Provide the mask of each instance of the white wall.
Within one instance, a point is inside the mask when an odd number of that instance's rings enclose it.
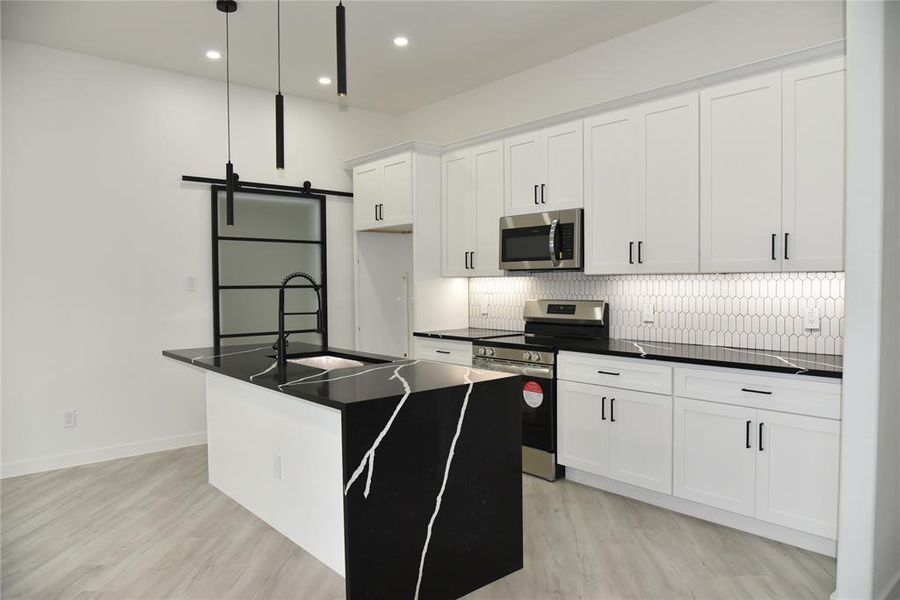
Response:
[[[181,174],[223,176],[225,159],[224,83],[4,40],[2,48],[2,322],[2,469],[6,475],[83,462],[203,440],[203,376],[159,356],[162,349],[211,344],[209,186],[181,184]],[[379,145],[393,119],[377,113],[339,110],[335,105],[287,97],[286,102],[286,183],[295,184],[307,178],[320,188],[350,190],[352,181],[342,167],[343,159]],[[232,91],[233,161],[243,180],[275,181],[273,93],[235,86]],[[352,209],[350,200],[328,198],[330,332],[333,345],[353,347],[352,258]],[[76,429],[62,429],[62,412],[73,408],[79,415]],[[199,290],[188,293],[183,285],[185,274],[199,275]]]
[[[847,3],[847,193],[846,248],[847,279],[844,390],[842,420],[841,477],[836,599],[851,599],[897,597],[900,578],[900,448],[897,433],[900,422],[900,389],[897,300],[900,287],[898,244],[900,191],[897,179],[900,96],[898,37],[900,33],[900,3],[875,1]]]
[[[444,144],[487,132],[665,86],[764,59],[843,38],[843,3],[830,1],[790,2],[728,2],[714,3],[432,104],[401,116],[396,139],[414,139]]]

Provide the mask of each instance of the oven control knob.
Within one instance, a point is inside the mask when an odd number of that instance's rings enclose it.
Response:
[[[524,360],[531,360],[532,354],[530,351],[526,351],[522,353],[523,359]]]
[[[540,362],[539,361],[541,360],[541,356],[539,352],[533,352],[531,356],[531,360]]]
[[[488,353],[487,352],[486,348],[482,347],[479,347],[477,350],[478,355],[483,356],[484,356]]]
[[[488,348],[487,350],[488,356],[489,356],[493,357],[495,354],[495,350],[492,348]]]

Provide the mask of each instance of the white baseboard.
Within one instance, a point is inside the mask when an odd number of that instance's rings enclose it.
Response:
[[[711,522],[832,557],[836,557],[836,541],[829,539],[758,520],[753,518],[704,505],[677,497],[623,483],[566,466],[566,479],[589,486]]]
[[[155,439],[120,445],[103,447],[89,450],[53,455],[0,465],[0,478],[6,478],[116,459],[191,446],[206,444],[206,431]]]

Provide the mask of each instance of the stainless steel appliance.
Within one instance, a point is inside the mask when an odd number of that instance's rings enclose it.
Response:
[[[576,340],[580,342],[608,339],[608,304],[604,301],[527,300],[524,312],[525,332],[521,335],[478,340],[473,345],[473,367],[519,374],[522,380],[522,453],[523,471],[551,481],[563,475],[563,468],[556,464],[556,427],[557,393],[556,362],[558,349],[567,341]]]
[[[559,211],[512,216],[500,218],[500,268],[507,270],[543,270],[564,269],[575,270],[583,268],[583,209],[571,209]]]

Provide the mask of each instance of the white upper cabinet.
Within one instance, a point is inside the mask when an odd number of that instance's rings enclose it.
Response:
[[[443,267],[441,272],[445,276],[493,276],[503,274],[499,267],[499,221],[502,211],[503,191],[503,159],[502,142],[499,141],[445,154],[442,158]]]
[[[639,160],[637,126],[637,114],[633,108],[598,115],[584,121],[584,151],[585,197],[584,214],[585,274],[619,274],[636,272],[635,246],[641,235],[642,209],[638,194],[638,174]]]
[[[698,94],[692,93],[639,106],[639,161],[638,198],[642,205],[643,223],[636,256],[639,271],[651,273],[690,273],[699,271],[699,121]]]
[[[844,59],[840,58],[799,67],[782,73],[783,103],[783,264],[784,270],[805,271],[843,270],[844,229],[845,97]]]
[[[781,270],[781,105],[781,73],[769,73],[704,89],[700,96],[700,158],[701,272],[749,272]]]
[[[583,207],[583,176],[582,121],[578,120],[506,138],[504,142],[505,189],[504,215],[512,215]]]
[[[585,273],[596,274],[697,272],[699,255],[698,126],[698,94],[687,94],[596,116],[585,120],[584,160],[585,168]]]
[[[399,155],[356,167],[353,172],[354,182],[355,230],[395,230],[412,229],[412,155],[408,151]]]

